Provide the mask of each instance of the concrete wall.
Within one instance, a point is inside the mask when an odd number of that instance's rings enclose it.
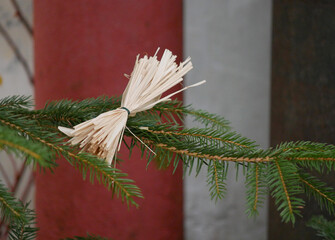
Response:
[[[5,38],[0,33],[0,75],[2,79],[2,84],[0,84],[0,98],[13,95],[24,95],[28,96],[33,95],[33,86],[30,82],[24,69],[11,48]],[[16,15],[15,9],[13,7],[10,0],[0,0],[0,22],[14,41],[15,44],[20,50],[28,65],[31,71],[33,71],[33,40],[21,23]],[[15,182],[14,173],[17,173],[23,162],[23,159],[16,159],[16,171],[15,167],[8,158],[8,156],[4,151],[0,151],[0,157],[1,163],[11,181],[11,185]],[[27,18],[31,25],[32,23],[32,0],[19,0],[18,2],[23,13]],[[17,192],[17,197],[21,197],[29,181],[28,180],[30,176],[30,171],[25,171],[23,178]],[[33,200],[34,195],[34,190],[32,189],[29,193],[28,199]],[[4,179],[0,172],[0,179]],[[30,206],[33,206],[34,200]]]
[[[194,68],[188,76],[186,81],[187,85],[203,79],[207,80],[206,85],[185,92],[185,104],[192,104],[194,108],[205,109],[210,112],[220,114],[230,121],[233,128],[245,136],[257,141],[263,147],[267,147],[269,143],[270,52],[271,32],[271,0],[184,0],[184,55],[192,57]],[[267,217],[266,205],[256,219],[248,219],[245,213],[245,195],[244,178],[241,173],[238,182],[235,181],[235,172],[232,164],[228,181],[228,192],[223,200],[216,203],[210,200],[208,188],[206,184],[206,172],[202,172],[197,178],[191,176],[185,178],[185,235],[187,240],[235,239],[266,239]],[[187,127],[192,126],[192,122],[187,121]]]

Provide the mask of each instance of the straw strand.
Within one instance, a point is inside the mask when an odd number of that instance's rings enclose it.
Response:
[[[201,85],[204,81],[185,87],[162,98],[161,95],[169,89],[183,81],[183,76],[193,68],[190,57],[178,65],[175,63],[176,57],[170,50],[165,50],[160,61],[156,60],[159,47],[154,56],[149,57],[145,56],[139,59],[139,54],[136,58],[135,65],[133,71],[129,77],[129,82],[122,96],[121,107],[117,109],[103,113],[95,118],[76,125],[72,129],[59,126],[58,129],[71,138],[69,141],[72,145],[80,144],[79,146],[83,151],[87,151],[105,159],[111,164],[117,151],[119,152],[128,117],[133,116],[138,112],[147,110],[159,103],[163,101],[169,101],[172,96],[189,88]]]

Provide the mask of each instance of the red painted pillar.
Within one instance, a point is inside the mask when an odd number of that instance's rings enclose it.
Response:
[[[182,56],[182,0],[157,1],[153,0],[132,1],[82,0],[34,0],[35,48],[35,69],[36,81],[35,96],[38,109],[42,107],[46,101],[65,98],[80,99],[102,95],[121,95],[128,81],[122,75],[131,73],[136,55],[146,53],[153,54],[158,46],[169,49],[178,56]],[[132,207],[128,210],[121,200],[111,197],[111,193],[98,184],[92,185],[87,181],[83,181],[79,172],[63,160],[59,160],[59,166],[54,173],[39,174],[36,179],[36,205],[38,226],[40,230],[38,239],[56,239],[78,235],[84,235],[88,232],[115,239],[182,239],[183,234],[182,193],[181,168],[174,176],[170,170],[158,171],[152,163],[146,171],[146,159],[141,159],[138,151],[129,159],[125,146],[120,155],[125,160],[122,169],[129,174],[129,178],[134,179],[143,192],[145,199],[138,201],[140,205],[139,209]]]

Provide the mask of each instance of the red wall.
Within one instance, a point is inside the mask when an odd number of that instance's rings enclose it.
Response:
[[[124,73],[130,74],[137,54],[147,53],[153,54],[157,47],[168,48],[175,54],[182,57],[182,1],[172,0],[168,1],[144,0],[139,1],[77,0],[34,0],[35,50],[35,74],[36,82],[35,95],[37,107],[43,107],[46,101],[65,98],[78,99],[103,95],[121,95],[127,83]],[[143,191],[145,199],[137,201],[141,204],[138,210],[134,206],[129,209],[116,198],[112,199],[111,193],[99,184],[92,185],[87,181],[83,181],[80,173],[63,160],[58,160],[59,166],[54,173],[39,174],[36,178],[36,205],[38,226],[40,230],[38,239],[56,239],[89,233],[120,239],[182,239],[183,233],[182,188],[181,169],[173,175],[171,170],[157,171],[153,163],[146,169],[146,159],[141,159],[138,150],[129,160],[127,150],[123,146],[120,155],[125,161],[122,167]]]

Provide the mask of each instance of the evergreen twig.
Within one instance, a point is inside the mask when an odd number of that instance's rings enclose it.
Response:
[[[323,216],[314,216],[307,222],[306,226],[310,227],[317,231],[317,236],[319,236],[323,238],[325,240],[335,240],[335,221],[330,221],[326,220]]]
[[[183,164],[185,173],[195,171],[198,175],[202,168],[207,168],[208,174],[207,180],[211,198],[217,200],[223,198],[226,191],[225,182],[229,164],[235,164],[237,175],[241,165],[246,178],[247,192],[247,212],[251,215],[256,215],[269,189],[271,194],[274,198],[283,221],[294,223],[304,205],[304,201],[299,197],[302,192],[317,199],[320,206],[333,214],[335,198],[334,191],[312,175],[306,175],[305,169],[312,169],[322,173],[333,171],[335,162],[335,145],[303,141],[283,143],[268,149],[260,149],[256,143],[230,130],[228,122],[221,117],[203,111],[195,110],[176,101],[159,103],[153,109],[139,113],[128,119],[125,135],[131,138],[130,144],[123,140],[131,155],[134,146],[139,146],[142,156],[146,156],[148,164],[155,159],[159,167],[164,168],[171,165],[176,169],[179,164]],[[136,205],[134,197],[142,197],[140,189],[119,170],[108,166],[104,161],[86,153],[79,153],[77,146],[70,146],[64,143],[65,138],[56,130],[59,125],[71,127],[83,121],[93,118],[103,112],[120,107],[120,98],[113,98],[102,97],[80,101],[63,100],[49,103],[41,110],[29,110],[31,103],[29,98],[16,96],[0,100],[0,143],[1,147],[32,159],[34,163],[45,168],[50,160],[56,156],[64,156],[67,161],[80,171],[85,179],[88,173],[90,181],[97,181],[103,184],[115,194],[128,203]],[[187,129],[178,124],[186,114],[193,116],[194,120],[204,125],[203,127]],[[155,151],[156,156],[150,152],[138,139],[150,146]],[[43,149],[47,149],[50,155],[43,153]]]

